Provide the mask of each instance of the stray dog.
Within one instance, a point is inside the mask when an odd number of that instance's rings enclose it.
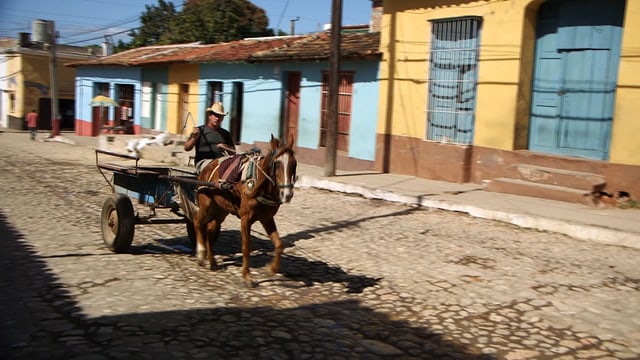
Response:
[[[598,206],[610,206],[612,207],[620,205],[620,204],[631,200],[629,192],[625,191],[617,191],[615,194],[604,191],[594,191],[584,195],[590,197],[593,205]]]

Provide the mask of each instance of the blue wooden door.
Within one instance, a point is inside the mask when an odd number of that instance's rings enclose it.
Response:
[[[597,159],[607,159],[609,147],[617,78],[625,0],[550,0],[540,7],[538,18],[529,148],[534,151]]]

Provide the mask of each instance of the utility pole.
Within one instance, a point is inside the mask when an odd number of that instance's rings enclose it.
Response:
[[[300,17],[296,17],[295,19],[290,19],[290,34],[288,35],[295,35],[295,22],[300,20]]]
[[[338,92],[339,88],[340,58],[340,49],[342,6],[342,0],[332,0],[332,13],[330,45],[329,70],[328,105],[328,118],[326,152],[326,159],[325,176],[329,177],[335,176],[336,168],[337,146],[337,133],[339,114],[338,102],[339,98]]]
[[[60,122],[58,104],[57,77],[56,43],[58,34],[56,30],[54,21],[48,21],[47,31],[48,35],[48,42],[50,53],[50,86],[51,104],[52,130],[51,137],[55,137],[60,135]]]

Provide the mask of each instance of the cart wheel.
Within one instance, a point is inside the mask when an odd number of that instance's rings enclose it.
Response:
[[[192,246],[195,249],[197,241],[197,239],[195,229],[193,222],[189,221],[187,221],[186,225],[187,229],[187,233]]]
[[[133,241],[135,220],[133,206],[130,199],[126,195],[118,194],[112,194],[103,204],[101,216],[101,225],[103,240],[106,247],[116,253],[122,253],[127,251]]]

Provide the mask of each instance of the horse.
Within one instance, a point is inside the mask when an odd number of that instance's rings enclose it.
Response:
[[[207,261],[212,271],[218,269],[212,248],[220,233],[221,225],[229,214],[236,215],[240,220],[242,247],[242,277],[249,288],[254,286],[249,269],[250,241],[250,231],[253,224],[259,220],[274,245],[274,254],[268,270],[271,275],[277,273],[283,251],[283,245],[279,236],[274,218],[281,204],[290,202],[293,196],[293,189],[296,178],[297,162],[293,150],[294,138],[290,135],[288,143],[282,143],[271,134],[270,149],[266,155],[244,156],[243,162],[254,162],[254,177],[245,181],[241,181],[222,187],[202,187],[197,190],[198,209],[194,216],[193,222],[196,235],[196,256],[199,265],[207,267]],[[220,166],[223,160],[217,159],[207,165],[198,176],[198,180],[220,184],[221,176]]]

